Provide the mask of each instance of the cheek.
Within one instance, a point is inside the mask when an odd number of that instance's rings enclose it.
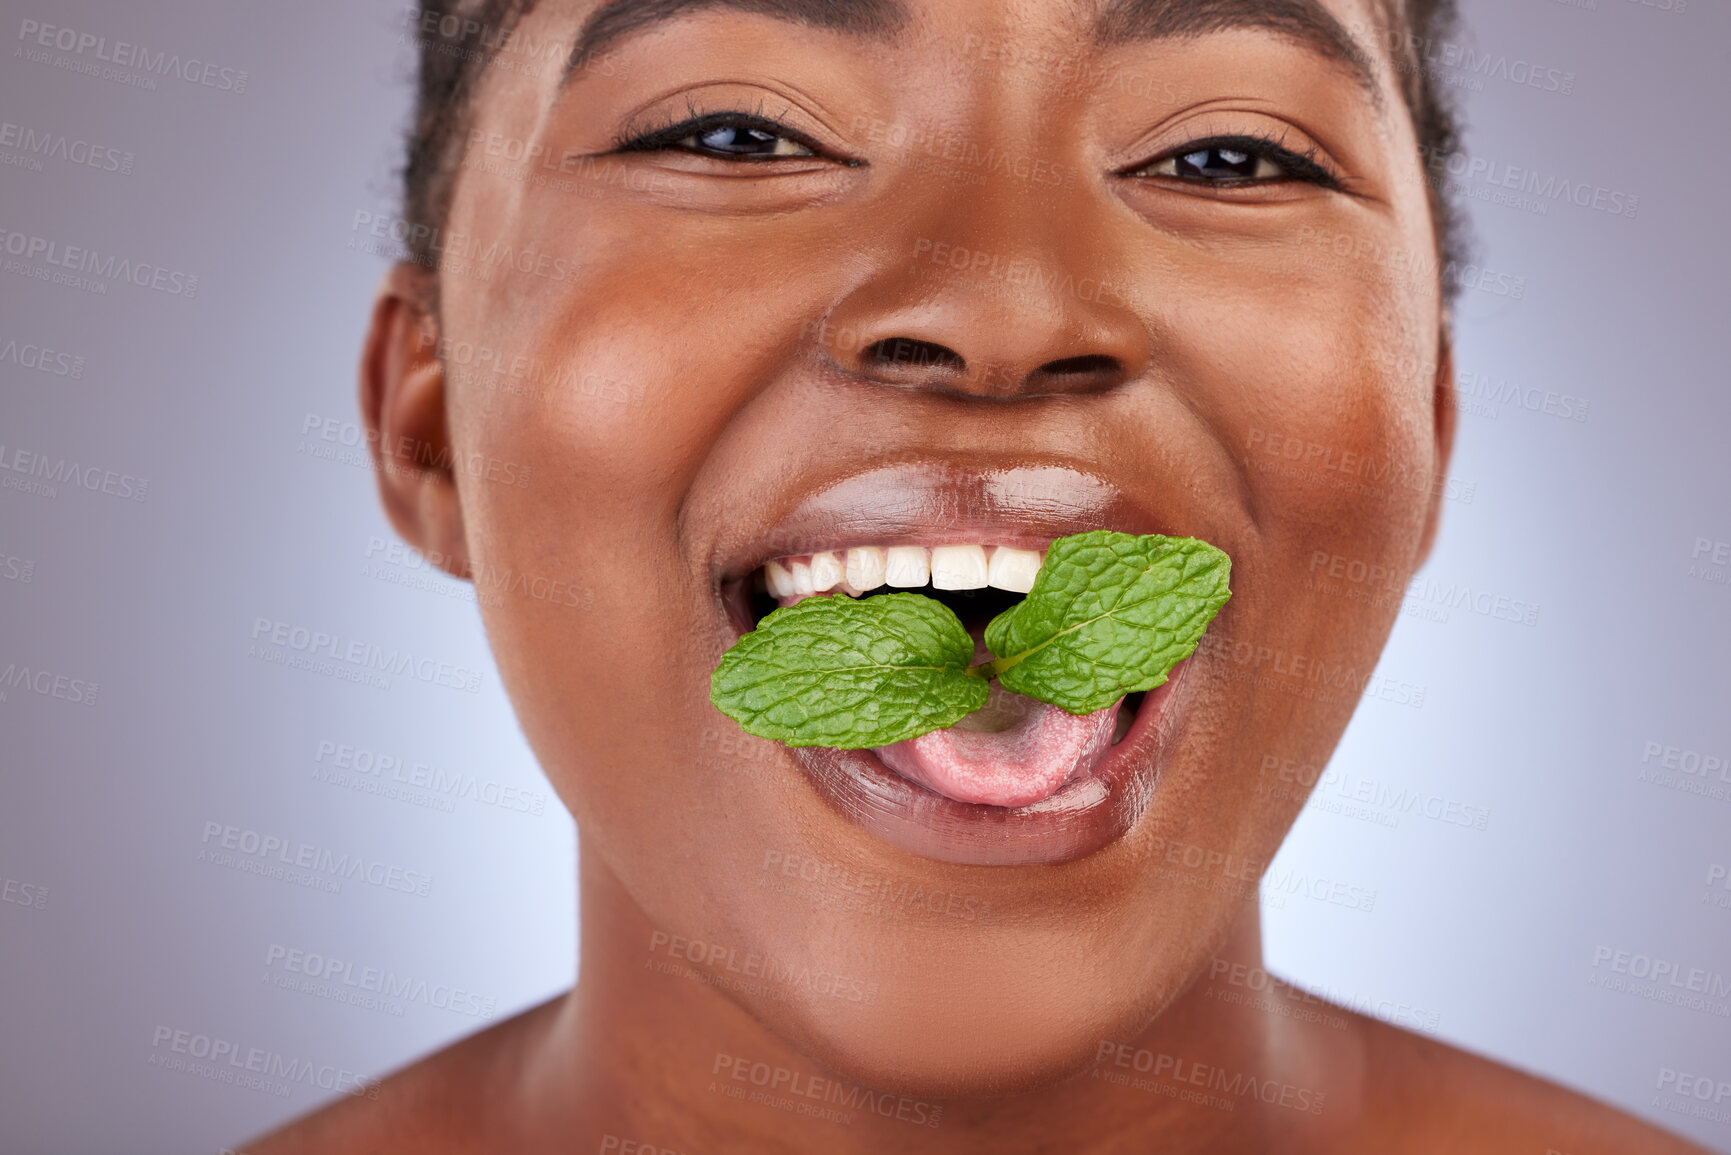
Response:
[[[517,452],[544,459],[574,493],[570,500],[632,518],[639,530],[661,523],[666,529],[741,410],[786,372],[788,350],[802,337],[801,322],[833,287],[834,270],[769,260],[751,228],[721,240],[694,225],[649,218],[633,205],[543,199],[520,207],[514,232],[499,241],[500,250],[519,255],[493,276],[463,279],[447,295],[447,326],[456,338],[492,349],[491,372],[467,374],[458,384],[456,405],[462,437],[490,442],[513,441]],[[576,237],[551,254],[535,238]],[[808,246],[782,238],[794,250]]]
[[[1437,313],[1432,270],[1406,271],[1413,262],[1402,254],[1342,257],[1300,249],[1277,287],[1258,292],[1254,300],[1196,326],[1205,340],[1197,367],[1228,391],[1220,422],[1230,451],[1240,462],[1260,526],[1271,539],[1341,538],[1359,541],[1360,547],[1390,554],[1377,560],[1400,565],[1422,529],[1439,465],[1434,426],[1436,327],[1418,320]],[[1236,367],[1223,379],[1215,365]]]
[[[766,378],[761,355],[777,345],[715,311],[673,309],[684,273],[670,261],[610,259],[602,242],[576,275],[522,287],[539,276],[518,271],[483,284],[461,284],[444,298],[450,414],[459,455],[511,463],[513,481],[460,476],[466,536],[492,648],[522,726],[550,778],[599,851],[609,838],[637,865],[623,874],[650,878],[667,863],[723,853],[729,840],[698,819],[737,778],[738,752],[716,747],[720,718],[707,701],[708,677],[721,653],[707,561],[680,533],[681,515],[728,424]],[[754,310],[748,322],[769,324],[772,314]]]
[[[1233,601],[1198,653],[1222,712],[1211,738],[1186,748],[1173,773],[1217,804],[1188,813],[1159,811],[1167,837],[1211,848],[1250,846],[1243,854],[1269,860],[1304,799],[1302,790],[1271,791],[1258,770],[1267,761],[1323,765],[1347,720],[1360,702],[1377,677],[1378,657],[1396,618],[1440,476],[1432,411],[1436,328],[1416,320],[1436,313],[1436,294],[1425,282],[1397,271],[1401,262],[1365,264],[1352,257],[1349,264],[1297,262],[1197,294],[1182,331],[1188,335],[1181,371],[1200,384],[1195,395],[1233,464],[1249,524],[1233,560]]]
[[[759,376],[743,350],[772,343],[729,336],[728,319],[679,306],[685,271],[653,251],[643,252],[580,220],[558,222],[531,218],[503,245],[526,254],[533,236],[583,236],[581,255],[563,254],[531,273],[510,265],[481,281],[462,279],[446,296],[447,348],[474,351],[472,365],[449,372],[454,435],[463,449],[527,465],[532,482],[516,489],[472,485],[464,495],[469,532],[479,555],[502,563],[579,565],[597,589],[626,583],[631,573],[670,577],[679,568],[674,531],[681,505],[731,416]]]

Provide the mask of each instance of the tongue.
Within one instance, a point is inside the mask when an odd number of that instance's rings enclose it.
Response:
[[[889,769],[938,793],[958,801],[1006,807],[1028,806],[1050,797],[1072,778],[1083,776],[1097,764],[1111,746],[1119,703],[1079,718],[1055,706],[1007,691],[994,682],[986,706],[949,728],[873,751]]]

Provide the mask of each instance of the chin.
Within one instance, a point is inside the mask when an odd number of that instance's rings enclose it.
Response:
[[[1186,910],[1181,895],[1148,895],[1151,921],[1166,929],[1161,935],[1123,915],[1123,901],[1140,902],[1135,886],[1100,905],[1079,894],[1072,904],[1061,887],[1046,892],[1040,905],[1068,907],[1062,916],[1025,909],[990,925],[962,924],[965,930],[918,925],[896,927],[896,937],[819,942],[817,958],[877,957],[875,997],[867,1004],[811,997],[796,1001],[744,1001],[744,1009],[813,1062],[860,1086],[931,1100],[1001,1096],[1053,1087],[1090,1071],[1101,1044],[1138,1038],[1206,963],[1207,947],[1231,916],[1230,909]],[[1223,921],[1219,929],[1197,923],[1212,916]]]

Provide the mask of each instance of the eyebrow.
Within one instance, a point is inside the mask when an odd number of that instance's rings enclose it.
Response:
[[[1342,66],[1381,109],[1383,100],[1373,61],[1343,25],[1316,0],[1110,0],[1095,21],[1094,40],[1104,47],[1149,40],[1192,38],[1223,31],[1257,29],[1275,33]],[[608,0],[586,19],[577,36],[558,88],[562,90],[576,73],[625,40],[695,12],[718,9],[755,14],[862,37],[890,38],[910,21],[902,0]]]
[[[625,39],[699,10],[720,9],[750,13],[862,37],[890,38],[909,21],[901,0],[608,0],[584,22],[567,63],[561,87],[580,69]]]
[[[1373,61],[1345,27],[1316,0],[1111,0],[1095,22],[1094,37],[1097,45],[1112,46],[1154,39],[1193,38],[1213,33],[1242,29],[1259,29],[1279,35],[1344,67],[1380,108],[1383,102]]]

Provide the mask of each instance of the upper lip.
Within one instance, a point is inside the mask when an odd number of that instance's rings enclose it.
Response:
[[[1098,475],[1063,464],[1009,464],[971,468],[943,462],[913,461],[857,472],[823,485],[796,503],[786,515],[753,536],[719,547],[714,565],[717,586],[743,578],[772,559],[863,545],[937,545],[978,542],[1040,551],[1056,538],[1101,529],[1137,534],[1172,532],[1165,520]]]

